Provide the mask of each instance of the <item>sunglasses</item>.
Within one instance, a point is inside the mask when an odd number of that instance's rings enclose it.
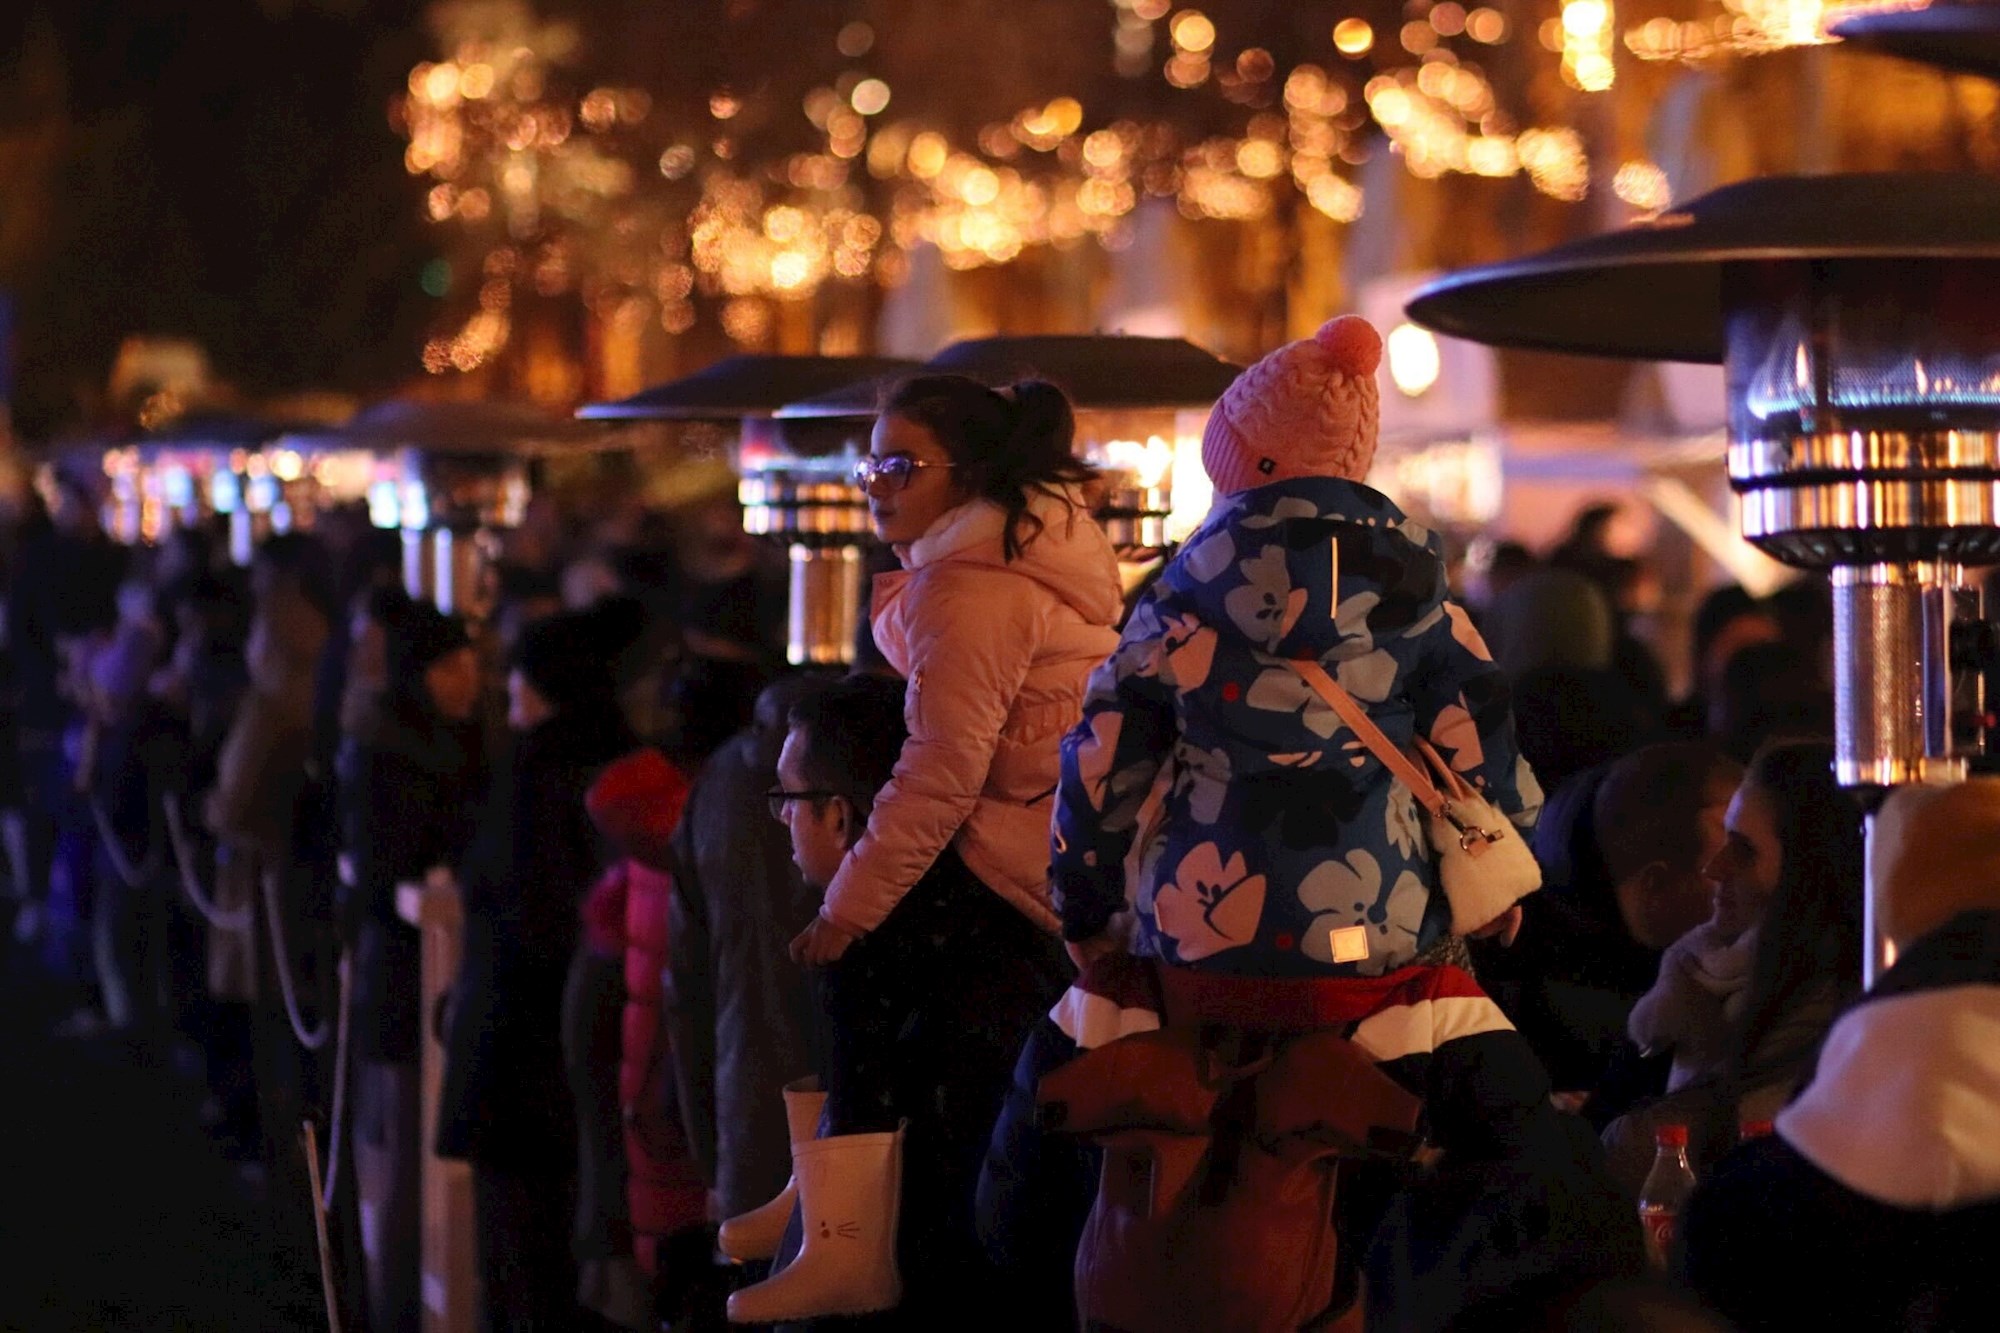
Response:
[[[878,458],[870,456],[859,459],[854,466],[853,477],[855,484],[865,491],[872,492],[878,488],[885,493],[894,493],[906,489],[918,470],[933,468],[951,469],[954,463],[919,461],[901,453]]]
[[[765,793],[768,811],[775,820],[784,821],[788,804],[797,800],[824,800],[834,798],[838,793],[828,790],[813,789],[793,791],[775,787]]]

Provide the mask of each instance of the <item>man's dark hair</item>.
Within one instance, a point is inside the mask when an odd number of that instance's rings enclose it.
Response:
[[[1616,762],[1606,774],[1594,799],[1592,821],[1607,869],[1616,883],[1656,860],[1679,872],[1699,869],[1693,863],[1701,848],[1696,822],[1710,785],[1718,781],[1738,782],[1743,768],[1716,746],[1696,741],[1649,745]]]
[[[865,821],[877,793],[889,781],[907,735],[903,714],[904,682],[869,676],[849,676],[799,700],[790,709],[788,726],[803,737],[799,753],[804,779],[810,788],[832,792],[847,799]]]

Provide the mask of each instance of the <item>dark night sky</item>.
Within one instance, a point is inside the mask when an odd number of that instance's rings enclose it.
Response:
[[[133,331],[185,335],[204,343],[219,375],[253,394],[319,386],[366,393],[413,375],[429,307],[417,279],[433,245],[420,219],[421,187],[401,169],[402,142],[388,124],[386,104],[430,46],[416,0],[30,0],[0,9],[0,280],[16,303],[15,418],[20,433],[34,439],[103,411],[102,386],[120,337]]]

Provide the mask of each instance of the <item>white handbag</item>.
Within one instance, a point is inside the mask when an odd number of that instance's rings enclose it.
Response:
[[[1437,860],[1439,879],[1451,908],[1453,935],[1469,936],[1494,923],[1521,899],[1541,887],[1541,870],[1520,831],[1421,737],[1415,744],[1436,778],[1390,741],[1357,701],[1315,661],[1293,661],[1288,664],[1314,689],[1390,772],[1407,787],[1424,810],[1426,829]]]

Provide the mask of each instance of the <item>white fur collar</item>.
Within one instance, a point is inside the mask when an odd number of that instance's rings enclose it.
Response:
[[[1809,1160],[1848,1187],[1885,1204],[1910,1209],[1947,1210],[2000,1198],[2000,986],[1975,984],[1916,991],[1866,1002],[1840,1019],[1828,1034],[1812,1084],[1775,1121],[1778,1134]]]

